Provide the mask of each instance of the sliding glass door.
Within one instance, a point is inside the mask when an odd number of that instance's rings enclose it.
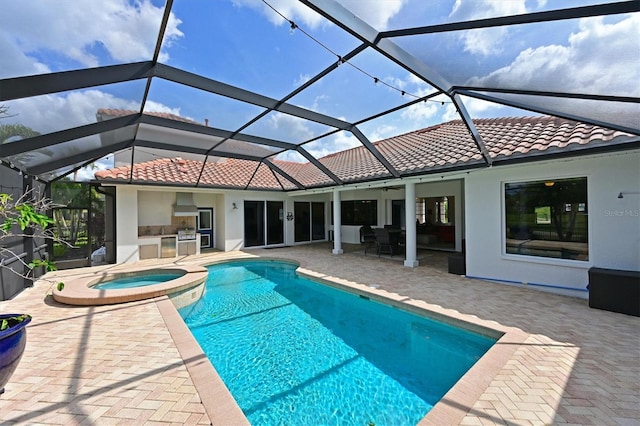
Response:
[[[294,216],[295,220],[294,229],[294,242],[303,242],[321,240],[325,240],[325,204],[321,202],[294,202]]]
[[[257,246],[261,246],[265,245],[265,216],[264,201],[244,201],[244,243],[245,247]]]
[[[284,203],[280,201],[244,201],[244,246],[247,247],[282,244],[284,243]]]
[[[284,244],[284,209],[283,202],[275,201],[267,201],[267,214],[266,218],[267,228],[267,245],[280,244]]]

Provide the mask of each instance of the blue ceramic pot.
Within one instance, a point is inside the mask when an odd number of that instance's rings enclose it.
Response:
[[[23,354],[26,344],[26,326],[31,321],[31,317],[27,317],[25,320],[0,332],[0,394],[4,392],[4,387],[15,370]],[[0,314],[0,321],[7,318],[19,316],[21,314]]]

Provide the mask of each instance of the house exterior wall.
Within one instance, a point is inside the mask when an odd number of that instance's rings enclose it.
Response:
[[[468,276],[493,279],[519,285],[526,283],[540,289],[573,296],[587,298],[588,269],[593,266],[607,268],[640,271],[640,195],[632,194],[619,199],[618,194],[622,191],[638,192],[640,184],[640,150],[608,154],[562,160],[506,166],[471,172],[465,180],[466,249],[466,268]],[[532,181],[587,176],[588,205],[589,261],[581,261],[504,254],[505,227],[503,186],[505,182]]]
[[[124,263],[139,261],[138,248],[138,191],[136,187],[130,186],[118,186],[116,189],[117,206],[116,211],[116,236],[117,244],[116,263]]]
[[[138,190],[138,222],[137,226],[171,225],[172,207],[175,202],[176,195],[174,191],[168,192],[160,191]]]

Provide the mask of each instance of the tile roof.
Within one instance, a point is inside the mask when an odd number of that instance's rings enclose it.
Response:
[[[473,120],[494,163],[564,153],[571,151],[619,144],[634,143],[636,147],[640,137],[622,132],[556,117],[539,116]],[[462,119],[449,122],[378,141],[373,144],[387,160],[402,174],[416,174],[482,165],[483,159]],[[221,162],[209,162],[201,173],[200,186],[209,187],[288,190],[298,188],[278,172],[273,172],[265,165],[245,160],[227,159]],[[369,181],[392,176],[389,172],[365,147],[357,147],[320,158],[319,162],[345,182]],[[132,183],[196,184],[203,162],[178,158],[170,159],[160,159],[134,165]],[[313,164],[273,160],[275,165],[307,188],[332,185],[333,181]],[[130,166],[95,172],[96,179],[103,181],[129,181],[131,170]]]

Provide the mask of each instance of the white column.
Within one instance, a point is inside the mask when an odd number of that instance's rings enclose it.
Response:
[[[337,255],[339,254],[343,254],[343,250],[341,246],[341,209],[340,192],[338,189],[334,189],[333,194],[333,201],[334,231],[334,247],[332,253]]]
[[[136,188],[125,185],[118,185],[116,188],[116,198],[117,202],[116,217],[116,239],[117,243],[116,254],[116,260],[117,264],[134,262],[139,260],[138,245],[138,192]]]
[[[405,251],[406,249],[404,266],[411,267],[415,267],[419,265],[417,258],[417,240],[416,217],[416,198],[415,183],[405,183],[405,226],[406,234]]]

